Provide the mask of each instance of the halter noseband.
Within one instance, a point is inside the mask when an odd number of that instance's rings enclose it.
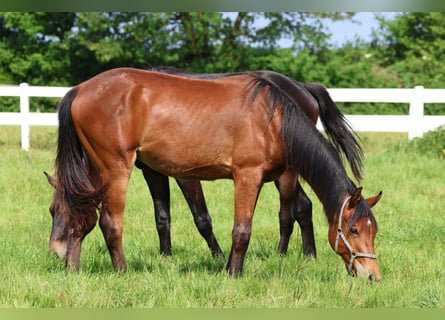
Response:
[[[363,258],[377,259],[377,256],[374,254],[365,253],[357,252],[354,250],[342,231],[342,219],[343,211],[346,205],[346,204],[351,197],[352,196],[348,196],[344,201],[341,208],[339,216],[337,232],[335,244],[335,251],[338,255],[338,245],[340,237],[343,241],[346,247],[349,251],[351,256],[349,264],[347,269],[349,274],[353,276],[352,269],[353,263],[356,258],[365,257]]]

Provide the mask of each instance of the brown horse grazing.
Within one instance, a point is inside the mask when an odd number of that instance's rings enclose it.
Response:
[[[360,147],[354,138],[353,133],[339,110],[326,93],[325,89],[316,85],[307,85],[295,82],[295,88],[286,87],[290,83],[288,78],[273,72],[262,71],[255,74],[273,82],[279,87],[283,82],[288,95],[296,102],[303,89],[302,85],[322,89],[320,95],[328,99],[319,102],[322,109],[321,120],[326,129],[328,136],[335,144],[338,150],[344,152],[349,161],[357,180],[360,180],[361,158],[362,154]],[[171,255],[170,216],[170,195],[168,178],[140,162],[136,162],[136,166],[141,169],[152,196],[155,212],[155,221],[160,243],[160,251],[162,255]],[[293,221],[297,220],[301,230],[303,253],[306,256],[316,257],[315,241],[312,220],[312,203],[298,182],[292,206],[281,205],[280,212],[290,209],[294,220],[290,223],[282,220],[283,226],[277,251],[281,254],[286,253],[293,227]],[[195,224],[200,233],[206,241],[213,256],[224,256],[213,232],[212,222],[204,198],[202,187],[199,181],[176,179],[177,183],[181,189],[191,210]],[[172,67],[159,67],[152,70],[167,73],[201,79],[213,79],[242,74],[243,73],[221,74],[202,74],[192,73]],[[315,124],[319,113],[319,105],[314,103],[310,104],[306,103],[300,106],[306,114]],[[53,234],[57,234],[61,238],[66,238],[68,226],[60,225],[58,230],[53,230]],[[319,99],[315,93],[314,98]]]
[[[242,273],[245,254],[249,244],[253,215],[258,195],[264,182],[279,180],[280,190],[285,185],[288,193],[280,196],[291,198],[295,190],[297,173],[301,175],[311,186],[322,203],[329,223],[329,241],[337,253],[343,258],[351,273],[377,280],[381,277],[374,251],[374,240],[378,227],[370,208],[379,200],[380,195],[364,201],[360,191],[348,177],[335,148],[321,135],[301,109],[275,85],[253,73],[210,80],[199,80],[121,67],[102,73],[71,89],[58,105],[59,129],[58,146],[55,164],[57,182],[50,210],[53,217],[53,226],[62,223],[68,224],[70,231],[66,240],[50,244],[53,250],[66,257],[67,270],[78,270],[82,240],[94,226],[97,220],[96,209],[100,210],[99,224],[103,233],[115,270],[126,270],[126,264],[122,248],[123,215],[128,182],[132,168],[137,161],[165,175],[183,179],[211,180],[218,179],[230,179],[234,180],[235,208],[231,252],[226,266],[227,272],[236,277]],[[309,95],[301,97],[300,104],[315,98]],[[280,217],[287,221],[292,219]]]
[[[357,180],[361,180],[361,165],[362,151],[354,136],[354,133],[338,108],[329,96],[323,87],[313,84],[303,84],[296,81],[290,82],[288,78],[275,72],[261,71],[254,74],[271,82],[284,91],[296,104],[300,106],[307,116],[312,120],[315,125],[319,115],[322,123],[328,136],[339,152],[343,152],[349,161],[352,171]],[[176,179],[191,208],[195,223],[199,231],[206,241],[213,255],[218,255],[222,254],[213,231],[209,214],[205,202],[202,187],[199,181],[187,181]],[[312,203],[298,182],[294,196],[291,214],[300,226],[304,256],[316,257],[315,239],[313,231],[312,214]],[[157,191],[157,196],[152,195],[155,205],[155,211],[160,212],[154,215],[161,245],[161,253],[170,255],[171,247],[170,232],[169,191],[167,177],[163,176],[163,182],[158,184]],[[153,71],[200,79],[214,79],[245,74],[245,73],[209,74],[194,73],[168,66],[152,68]],[[283,222],[286,227],[282,229],[278,250],[280,254],[286,253],[293,228],[289,231],[289,223]],[[317,99],[318,103],[297,104],[302,91],[309,91]],[[150,185],[150,175],[144,172],[147,184]],[[286,210],[284,202],[279,211]],[[157,173],[156,179],[160,179],[161,174]],[[147,166],[144,170],[151,170]],[[162,211],[156,208],[163,207]],[[164,188],[158,186],[163,184]]]

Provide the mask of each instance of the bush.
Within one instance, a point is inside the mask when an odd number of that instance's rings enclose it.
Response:
[[[439,157],[441,159],[445,159],[445,124],[435,130],[427,132],[420,138],[416,138],[409,142],[409,149],[424,153],[429,153]]]

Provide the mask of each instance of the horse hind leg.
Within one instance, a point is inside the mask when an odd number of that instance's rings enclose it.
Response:
[[[224,255],[218,243],[213,231],[212,222],[211,218],[208,212],[201,184],[199,181],[176,179],[178,185],[182,191],[185,198],[191,210],[195,224],[199,232],[206,242],[211,252],[213,257],[223,257]]]
[[[297,182],[297,177],[292,171],[287,171],[277,180],[275,181],[275,185],[279,192],[280,198],[279,222],[280,230],[280,237],[278,247],[278,254],[283,254],[287,253],[289,242],[293,231],[294,225],[294,219],[292,213],[296,209],[294,208],[295,204],[294,200],[295,194],[295,186]]]
[[[303,252],[304,256],[311,257],[316,257],[316,250],[314,234],[313,228],[312,213],[312,203],[298,182],[297,185],[294,208],[293,215],[295,219],[298,223],[300,227],[302,239]]]
[[[160,243],[160,253],[167,256],[171,256],[171,234],[170,195],[170,191],[168,177],[152,169],[141,162],[137,161],[136,166],[142,170],[146,182],[151,194],[153,201],[155,213],[155,221]],[[206,241],[213,256],[223,256],[223,253],[218,243],[214,234],[211,219],[209,215],[200,181],[192,181],[176,179],[177,183],[181,190],[191,210],[194,220],[196,226],[201,235]]]
[[[160,244],[160,255],[171,256],[171,236],[170,227],[171,223],[170,208],[170,191],[168,177],[154,170],[140,162],[136,162],[136,166],[142,170],[144,178],[150,191],[153,202],[155,214],[155,222]]]

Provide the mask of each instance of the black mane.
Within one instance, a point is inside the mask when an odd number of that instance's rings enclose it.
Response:
[[[281,131],[282,139],[286,149],[286,153],[288,164],[296,170],[310,185],[324,206],[325,213],[331,225],[334,221],[335,215],[344,198],[355,191],[356,187],[347,174],[340,157],[334,146],[319,132],[295,100],[288,97],[279,87],[263,78],[252,73],[252,81],[253,91],[251,97],[253,102],[264,89],[269,89],[269,104],[271,117],[280,106],[281,108],[283,122]],[[352,220],[356,221],[364,215],[372,216],[371,210],[357,210]]]

